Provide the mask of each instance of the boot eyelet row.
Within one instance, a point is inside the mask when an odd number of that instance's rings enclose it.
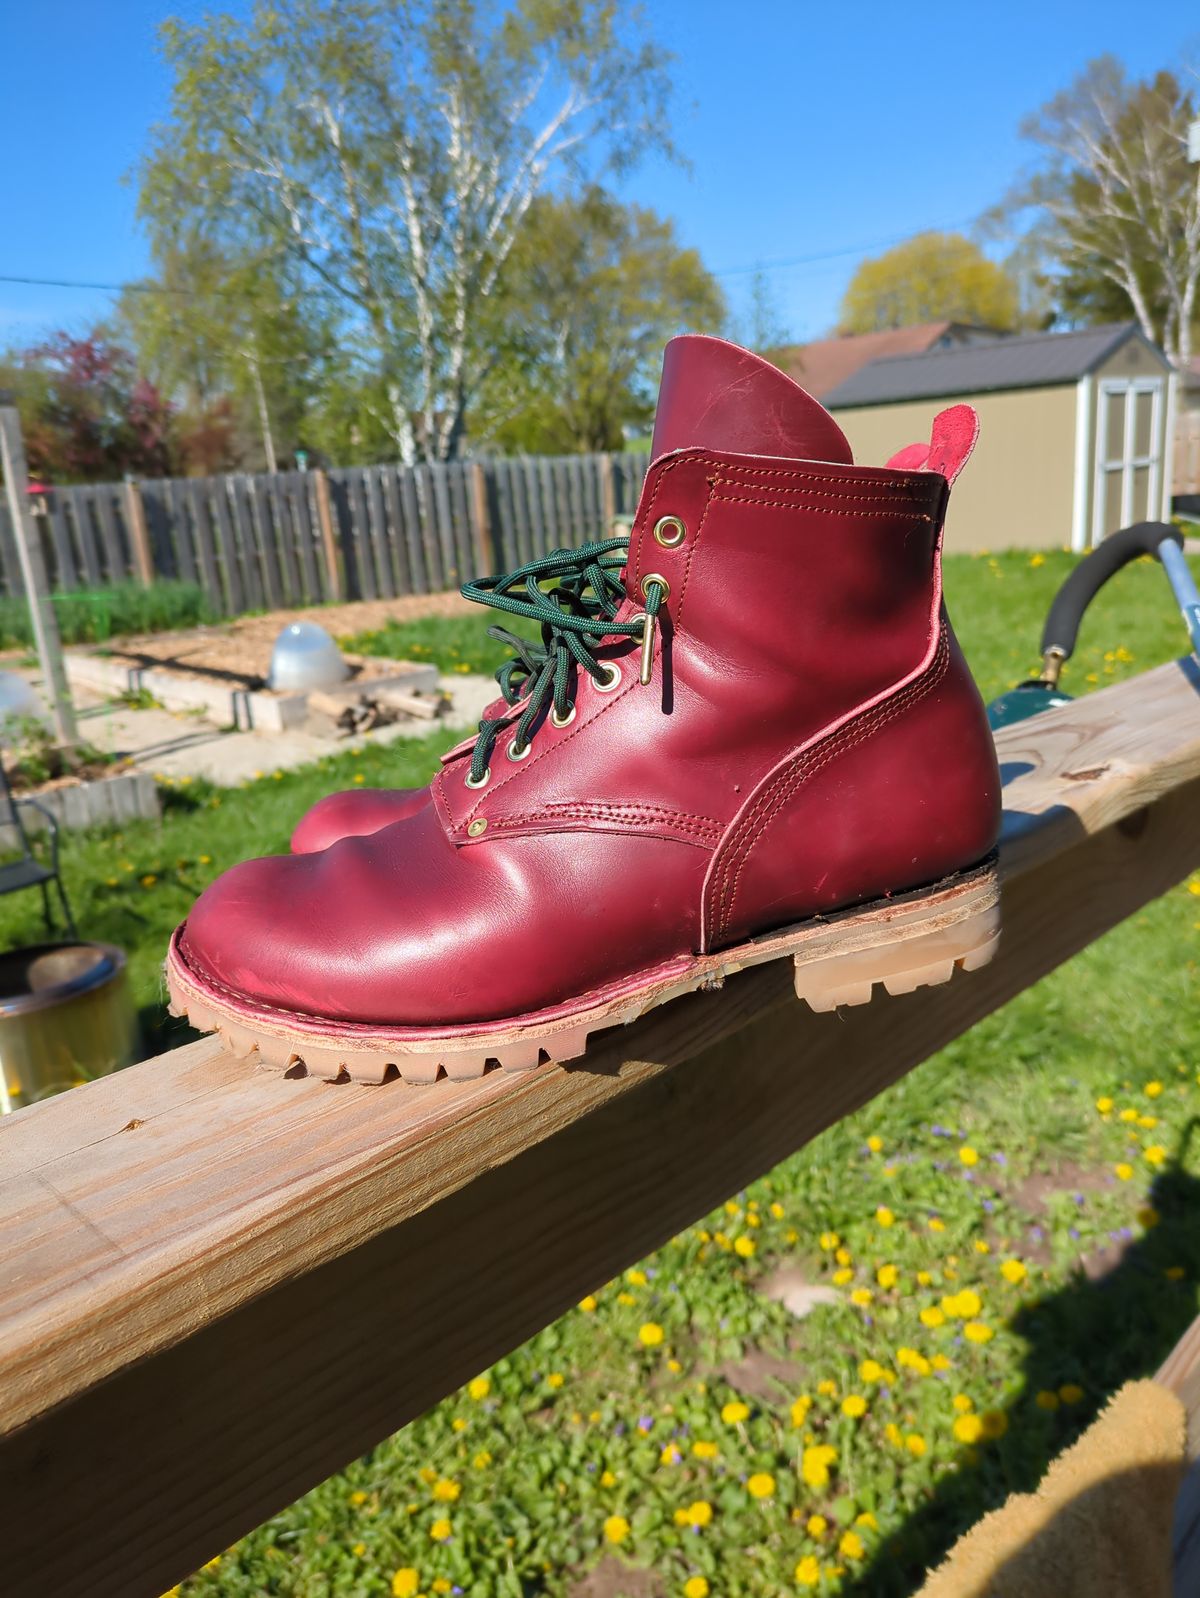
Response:
[[[532,744],[527,742],[524,746],[519,746],[515,737],[508,745],[506,750],[507,758],[513,762],[518,762],[527,758],[531,752]]]
[[[468,773],[464,779],[464,785],[470,789],[480,789],[486,786],[490,780],[491,774],[490,765],[484,772],[478,781],[472,780],[468,767]]]
[[[592,679],[595,690],[600,693],[606,693],[611,692],[619,686],[622,680],[622,674],[620,666],[615,662],[606,662],[603,667],[607,677],[601,680]]]
[[[686,537],[686,526],[680,518],[672,515],[665,515],[657,521],[653,529],[653,537],[662,546],[668,548],[678,547]]]
[[[552,709],[549,718],[551,725],[559,729],[567,727],[576,719],[577,707],[573,702],[564,716],[560,718],[556,710]]]

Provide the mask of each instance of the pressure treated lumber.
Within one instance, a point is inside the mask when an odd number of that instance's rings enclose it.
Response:
[[[812,1015],[793,998],[787,964],[757,968],[604,1036],[581,1062],[425,1089],[326,1084],[254,1074],[206,1040],[7,1118],[0,1135],[0,1474],[6,1595],[73,1589],[150,1598],[516,1345],[591,1290],[849,1112],[1200,864],[1200,688],[1193,666],[1179,663],[1007,730],[998,737],[1006,784],[1004,940],[993,966],[942,987],[828,1016]]]

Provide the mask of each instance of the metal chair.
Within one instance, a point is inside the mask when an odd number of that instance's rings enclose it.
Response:
[[[0,864],[0,897],[33,887],[40,887],[47,932],[55,931],[50,902],[50,883],[55,885],[68,935],[78,938],[74,918],[60,873],[59,856],[58,821],[46,805],[31,797],[14,797],[7,773],[0,758],[0,834],[11,828],[19,855],[16,859]],[[49,864],[44,863],[34,852],[21,815],[22,806],[36,810],[44,818],[49,839]]]

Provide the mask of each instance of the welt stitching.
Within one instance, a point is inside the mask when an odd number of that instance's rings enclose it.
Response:
[[[715,882],[711,893],[716,931],[723,932],[729,924],[742,872],[754,846],[780,809],[788,802],[800,784],[812,778],[830,762],[876,733],[926,694],[941,680],[949,661],[948,639],[943,631],[937,654],[927,671],[895,695],[838,731],[812,759],[802,755],[764,790],[729,842],[719,890]],[[731,883],[729,875],[734,859],[738,861]]]
[[[591,804],[566,802],[549,804],[533,810],[497,820],[493,825],[507,825],[533,819],[551,818],[558,815],[600,816],[652,818],[667,820],[678,824],[693,823],[702,828],[717,829],[722,825],[717,819],[674,810],[668,807],[601,802]]]
[[[619,814],[564,810],[557,812],[533,812],[497,820],[491,824],[493,830],[514,830],[526,825],[543,823],[550,824],[577,821],[597,826],[607,821],[635,825],[644,830],[658,830],[662,832],[691,834],[699,841],[714,845],[720,835],[718,826],[694,824],[667,817],[624,817]]]

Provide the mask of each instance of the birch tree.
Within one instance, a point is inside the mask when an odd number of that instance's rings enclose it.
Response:
[[[1008,200],[1009,209],[1034,207],[1046,251],[1067,280],[1103,279],[1122,295],[1147,338],[1161,345],[1173,362],[1188,363],[1195,347],[1200,279],[1200,168],[1187,160],[1187,129],[1200,112],[1194,95],[1171,72],[1160,72],[1149,82],[1131,83],[1114,57],[1103,57],[1091,63],[1076,81],[1023,124],[1022,134],[1040,148],[1042,163]]]
[[[141,174],[140,205],[156,247],[166,248],[181,229],[199,229],[232,254],[274,249],[319,293],[340,307],[342,339],[386,402],[387,431],[401,460],[449,458],[461,443],[469,403],[490,369],[484,310],[496,295],[534,198],[551,182],[628,166],[653,145],[671,151],[664,58],[647,36],[637,9],[604,0],[339,0],[258,0],[247,20],[208,14],[198,23],[169,22],[163,29],[163,47],[174,81],[170,119],[155,132]]]

